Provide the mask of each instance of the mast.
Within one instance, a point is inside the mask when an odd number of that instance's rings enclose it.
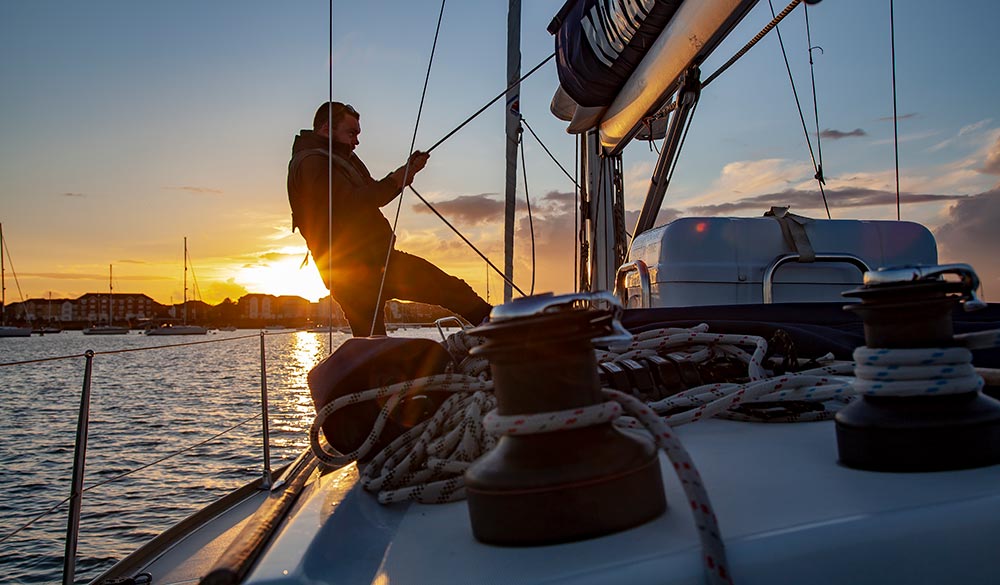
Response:
[[[504,285],[503,303],[512,301],[513,265],[517,170],[517,154],[520,124],[519,102],[521,57],[520,53],[521,5],[520,0],[509,0],[507,40],[507,84],[509,88],[506,97],[506,178],[505,201],[504,242],[504,272],[506,279]]]
[[[0,326],[6,325],[5,302],[5,279],[4,256],[3,236],[2,227],[2,223],[0,223]]]
[[[593,128],[582,136],[581,161],[586,194],[580,201],[584,227],[581,231],[588,252],[587,265],[581,267],[586,273],[590,291],[614,290],[617,267],[623,262],[624,234],[618,227],[624,225],[624,206],[615,204],[623,199],[621,191],[621,155],[607,156],[602,153],[598,131]]]
[[[113,269],[111,264],[109,264],[109,298],[108,321],[108,326],[111,327],[113,323]]]
[[[184,268],[183,281],[183,325],[187,324],[187,284],[187,238],[184,236],[184,247],[183,264]]]

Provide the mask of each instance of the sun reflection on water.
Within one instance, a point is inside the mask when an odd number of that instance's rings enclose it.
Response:
[[[283,421],[289,430],[298,429],[305,429],[309,427],[315,414],[315,410],[308,386],[307,376],[314,366],[326,356],[325,345],[319,336],[313,333],[301,331],[291,335],[287,357],[282,367],[283,403]],[[302,437],[298,436],[294,442],[302,441]]]

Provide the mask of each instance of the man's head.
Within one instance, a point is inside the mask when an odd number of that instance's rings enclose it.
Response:
[[[353,150],[359,143],[358,136],[361,132],[360,123],[360,115],[351,105],[338,102],[326,102],[319,107],[314,117],[313,128],[318,135],[325,137],[330,136],[334,143],[345,145]]]

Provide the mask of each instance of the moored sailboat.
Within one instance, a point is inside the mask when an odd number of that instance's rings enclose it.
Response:
[[[4,257],[6,249],[3,238],[2,224],[0,224],[0,337],[26,337],[30,336],[32,331],[30,327],[25,327],[10,325],[7,324],[6,313],[6,301],[5,270]]]
[[[46,307],[47,311],[45,323],[38,325],[33,329],[33,333],[41,335],[48,334],[61,333],[63,328],[53,323],[51,308],[51,292],[49,292]]]
[[[109,264],[109,284],[108,307],[107,322],[104,324],[98,324],[86,328],[82,331],[84,335],[120,335],[129,333],[129,328],[124,326],[118,326],[113,324],[113,305],[114,301],[113,290],[113,267]]]
[[[183,299],[182,308],[183,315],[181,324],[167,324],[157,328],[151,329],[146,331],[146,335],[205,335],[209,331],[206,327],[195,325],[191,325],[187,323],[188,314],[187,283],[188,257],[187,242],[187,238],[184,236],[183,263]]]

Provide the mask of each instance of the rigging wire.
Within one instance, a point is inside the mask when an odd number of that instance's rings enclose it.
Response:
[[[574,181],[574,220],[573,224],[574,238],[573,256],[572,261],[574,273],[573,274],[573,292],[579,292],[578,268],[579,230],[578,223],[580,192],[579,178],[580,168],[580,146],[581,138],[574,139],[574,166],[576,177]]]
[[[693,105],[691,111],[688,115],[682,135],[677,147],[675,156],[667,175],[666,181],[668,185],[671,181],[675,170],[677,166],[679,158],[684,146],[688,132],[692,124],[699,102],[696,100]]]
[[[329,69],[328,82],[327,120],[328,124],[328,206],[327,231],[328,238],[327,249],[328,299],[328,349],[332,355],[333,349],[333,326],[334,302],[332,286],[333,264],[333,235],[332,231],[333,217],[333,149],[332,130],[329,126],[333,120],[333,0],[329,0],[329,31],[328,64]]]
[[[530,126],[527,121],[522,115],[520,119],[523,124],[543,149],[550,158],[574,185],[579,188],[575,178],[571,175],[557,159],[542,141]]]
[[[896,205],[897,217],[897,221],[900,220],[900,196],[898,130],[897,102],[896,87],[896,69],[895,48],[894,21],[893,0],[889,0],[890,16],[890,33],[891,55],[892,77],[893,117],[894,148],[895,168]]]
[[[506,275],[489,260],[481,251],[452,224],[428,201],[411,185],[407,186],[420,200],[431,211],[457,235],[499,275],[504,281],[512,286],[517,292],[523,296],[528,296],[519,287],[506,277]]]
[[[118,480],[189,451],[212,441],[262,416],[258,413],[253,416],[211,437],[128,471],[91,485],[83,489],[82,493],[88,492],[96,488]],[[37,515],[18,528],[0,538],[1,544],[31,526],[44,517],[54,512],[72,499],[75,495],[69,495],[53,506]]]
[[[186,261],[187,261],[191,271],[192,279],[194,285],[193,288],[197,299],[201,299],[202,295],[198,283],[194,269],[193,262],[189,253],[188,252]]]
[[[766,26],[724,64],[706,79],[702,84],[702,88],[707,86],[744,55],[768,33],[798,5],[803,0],[793,0],[781,13],[773,17],[772,21]],[[772,15],[774,14],[772,5]]]
[[[469,123],[485,111],[492,105],[506,95],[508,91],[526,79],[538,70],[555,56],[554,52],[547,57],[516,81],[512,83],[500,93],[461,123],[442,138],[436,142],[425,152],[430,153]]]
[[[439,36],[446,0],[442,0],[431,50],[429,58],[416,118],[409,148],[403,177],[404,185],[410,179],[409,174],[413,149],[415,145],[426,94]],[[392,237],[387,248],[378,293],[375,300],[375,309],[373,313],[369,335],[374,335],[377,321],[382,308],[382,301],[385,281],[388,271],[391,254],[394,248],[395,236],[401,209],[405,189],[401,188],[392,226]]]
[[[818,165],[808,133],[808,131],[797,90],[791,70],[789,62],[780,31],[775,23],[775,29],[785,64],[797,109],[804,133],[809,153],[815,172],[814,178],[816,179],[821,194],[828,219],[832,219],[824,188],[825,179],[822,174],[822,168]],[[774,15],[774,9],[772,0],[767,0],[772,13]]]
[[[825,178],[823,174],[823,162],[820,126],[818,112],[818,102],[814,70],[813,49],[818,48],[823,54],[823,49],[817,46],[813,46],[811,40],[811,31],[808,14],[809,8],[807,2],[803,7],[805,22],[805,28],[809,60],[811,82],[814,112],[814,117],[816,128],[819,182],[825,183]]]
[[[534,295],[536,272],[536,245],[529,191],[528,184],[525,151],[525,147],[523,143],[523,132],[519,123],[518,138],[518,145],[520,148],[521,154],[522,172],[529,225],[531,248],[531,281],[529,292],[530,295]]]
[[[22,304],[25,302],[24,296],[20,286],[18,278],[12,262],[12,258],[10,254],[8,245],[6,241],[7,240],[3,240],[3,250],[0,250],[0,253],[6,252],[7,259],[7,263],[10,267],[11,272],[13,275],[16,287]],[[22,311],[24,310],[22,306]]]

